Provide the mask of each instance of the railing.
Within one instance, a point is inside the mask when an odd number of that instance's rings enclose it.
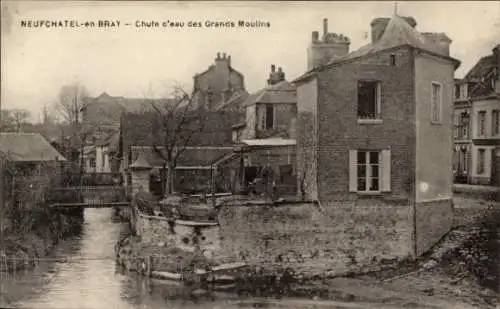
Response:
[[[98,187],[94,186],[83,186],[79,187],[54,188],[48,198],[51,204],[71,203],[86,204],[90,206],[93,205],[100,205],[112,203],[126,202],[126,188],[121,186],[102,186]]]
[[[121,173],[84,173],[82,179],[82,185],[87,186],[112,186],[121,185],[123,182],[123,178]]]

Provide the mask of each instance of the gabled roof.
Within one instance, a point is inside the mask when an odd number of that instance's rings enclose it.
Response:
[[[67,161],[41,134],[35,133],[0,133],[0,152],[6,153],[10,160],[20,162],[32,162],[53,161],[57,160],[62,161]]]
[[[328,67],[343,63],[352,60],[378,53],[384,51],[404,46],[409,46],[437,56],[451,60],[455,63],[455,69],[459,66],[460,62],[457,60],[446,55],[440,54],[436,52],[436,47],[432,44],[426,41],[425,37],[414,28],[403,18],[397,15],[393,15],[386,27],[383,34],[379,40],[373,43],[369,43],[350,53],[343,57],[332,59],[329,63],[324,66],[316,68],[307,72],[295,80],[294,82],[314,76],[316,72],[321,71]],[[436,34],[447,38],[444,34]]]
[[[268,86],[256,92],[249,95],[243,104],[243,106],[250,106],[259,103],[288,103],[292,104],[297,103],[296,88],[288,81],[285,80],[273,85]]]

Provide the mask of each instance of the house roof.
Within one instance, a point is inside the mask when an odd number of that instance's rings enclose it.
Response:
[[[7,154],[10,160],[21,162],[33,162],[52,161],[56,160],[63,161],[67,161],[40,133],[0,133],[0,151]]]
[[[246,100],[243,102],[243,106],[250,106],[259,103],[269,103],[273,104],[282,103],[297,103],[296,88],[289,82],[285,80],[273,85],[268,86],[248,96]]]
[[[466,82],[476,82],[481,81],[481,78],[486,77],[496,66],[496,57],[493,55],[489,55],[481,58],[469,71],[463,79]]]
[[[248,92],[244,90],[239,90],[241,91],[236,91],[228,100],[219,102],[215,107],[214,110],[218,111],[226,109],[236,109],[236,110],[242,107],[244,102],[248,98],[249,94]]]
[[[482,57],[472,68],[466,75],[462,81],[474,84],[474,86],[469,92],[469,96],[474,99],[485,98],[483,99],[492,98],[497,99],[499,95],[495,92],[494,85],[491,84],[491,79],[496,80],[498,76],[495,76],[496,69],[498,68],[497,57],[493,54],[486,56]],[[500,74],[498,71],[496,74]]]
[[[292,146],[296,145],[296,140],[294,139],[274,138],[268,138],[266,139],[252,139],[242,140],[242,144],[243,143],[249,146]]]
[[[446,55],[441,54],[436,51],[436,46],[425,39],[425,34],[420,33],[407,22],[404,18],[394,14],[393,16],[389,21],[382,35],[379,40],[373,43],[369,43],[350,53],[342,57],[334,58],[326,65],[309,71],[304,74],[295,80],[294,82],[302,80],[315,75],[315,73],[331,66],[339,64],[383,51],[405,46],[410,46],[427,52],[434,55],[451,60],[455,63],[455,67],[458,67],[461,62]],[[446,39],[450,40],[444,33],[438,33],[436,34]]]
[[[233,151],[233,147],[186,147],[186,148],[179,157],[177,163],[177,168],[209,167],[212,164],[225,157]],[[143,146],[131,146],[132,154],[132,162],[136,161],[139,155],[143,155],[146,162],[153,167],[158,167],[163,165],[165,161],[154,149],[153,147]],[[159,150],[162,151],[161,147]]]

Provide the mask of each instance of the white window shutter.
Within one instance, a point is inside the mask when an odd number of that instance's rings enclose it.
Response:
[[[357,150],[349,150],[349,192],[357,192]]]
[[[390,150],[382,150],[381,155],[382,155],[381,170],[382,181],[381,182],[381,191],[384,192],[390,192],[391,190],[391,154]]]

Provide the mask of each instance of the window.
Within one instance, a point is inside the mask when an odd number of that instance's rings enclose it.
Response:
[[[376,81],[358,81],[358,108],[357,113],[359,119],[380,119],[380,83]]]
[[[274,108],[272,104],[266,104],[257,107],[258,121],[258,128],[261,130],[266,130],[273,129],[274,127]]]
[[[90,168],[96,168],[96,159],[94,158],[90,158],[89,161]]]
[[[438,83],[434,82],[431,85],[432,89],[431,106],[431,122],[437,124],[441,123],[441,119],[442,99],[442,85]]]
[[[478,114],[478,134],[479,136],[483,136],[485,135],[486,123],[485,125],[486,117],[486,111],[479,111]]]
[[[391,54],[390,57],[390,64],[391,66],[395,66],[396,64],[396,56],[395,54]]]
[[[478,149],[478,153],[477,168],[477,174],[481,174],[484,173],[485,165],[485,149]]]
[[[274,110],[273,105],[269,104],[266,107],[266,129],[270,129],[274,128]]]
[[[455,84],[455,99],[459,99],[461,98],[460,91],[460,86],[459,84]]]
[[[389,192],[391,184],[391,157],[390,150],[359,150],[349,150],[349,192],[366,193],[372,193]]]
[[[492,135],[496,135],[500,134],[500,110],[493,110],[492,113]]]
[[[379,152],[375,151],[359,151],[357,154],[357,174],[358,179],[357,184],[357,192],[378,192],[380,187],[379,166],[380,165],[379,158]]]

